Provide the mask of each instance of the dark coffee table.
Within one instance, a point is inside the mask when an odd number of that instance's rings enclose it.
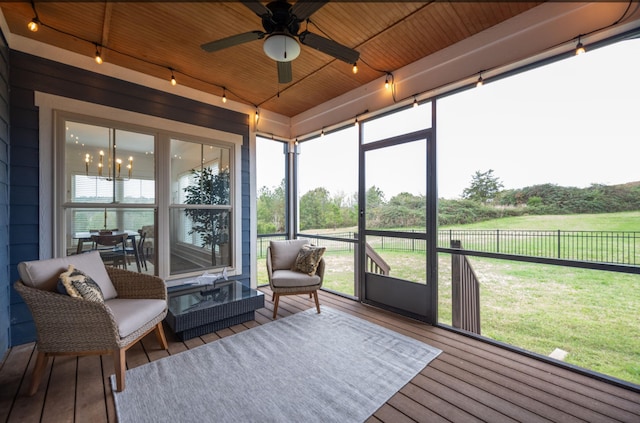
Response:
[[[199,285],[170,292],[168,296],[168,312],[165,320],[180,339],[185,340],[209,333],[251,320],[255,319],[255,310],[264,307],[264,293],[250,288],[237,281],[224,281],[211,285]]]

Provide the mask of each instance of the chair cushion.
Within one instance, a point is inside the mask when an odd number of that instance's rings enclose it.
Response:
[[[299,239],[295,240],[270,241],[271,261],[273,270],[281,270],[285,269],[290,270],[292,267],[302,246],[309,243],[309,241],[305,239]]]
[[[60,274],[68,269],[69,264],[73,264],[75,268],[80,269],[94,280],[99,285],[105,300],[111,299],[117,297],[117,292],[107,273],[106,269],[98,251],[90,252],[63,257],[44,260],[37,260],[18,263],[18,270],[20,277],[24,284],[33,288],[49,291],[55,291]]]
[[[291,270],[308,274],[310,276],[314,275],[322,257],[326,249],[325,247],[320,247],[312,245],[304,245],[299,251]]]
[[[105,302],[105,304],[112,312],[118,325],[119,334],[121,338],[128,336],[165,311],[167,307],[167,301],[159,299],[124,299],[116,298]]]
[[[57,286],[57,291],[63,294],[76,298],[81,298],[89,301],[100,302],[100,303],[104,302],[104,297],[99,286],[94,280],[79,269],[75,269],[74,265],[70,264],[67,271],[60,274]]]
[[[320,284],[321,280],[320,276],[314,274],[311,276],[300,272],[289,270],[278,270],[273,272],[271,282],[274,288],[284,288],[307,287]]]

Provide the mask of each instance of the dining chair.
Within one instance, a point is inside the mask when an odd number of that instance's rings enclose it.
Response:
[[[95,246],[95,249],[98,250],[103,261],[106,265],[110,265],[114,267],[121,267],[126,270],[129,258],[126,245],[129,235],[125,232],[124,234],[110,235],[92,235],[91,238]]]
[[[145,232],[145,240],[142,245],[142,249],[141,249],[144,253],[144,258],[152,263],[154,262],[154,258],[155,252],[154,253],[155,241],[155,225],[144,225],[139,231],[140,233]]]
[[[140,237],[137,243],[137,249],[140,266],[144,267],[145,271],[148,270],[147,263],[147,257],[144,250],[144,246],[146,239],[147,233],[141,229],[137,231],[139,232]],[[135,241],[133,245],[136,245]]]

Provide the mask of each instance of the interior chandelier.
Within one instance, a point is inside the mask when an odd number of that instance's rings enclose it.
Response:
[[[97,175],[90,175],[90,169],[94,159],[90,153],[86,153],[84,158],[85,164],[85,172],[87,176],[94,176],[105,179],[108,181],[119,180],[127,180],[131,179],[133,167],[133,157],[129,156],[127,165],[126,166],[127,174],[126,178],[122,176],[122,166],[123,162],[121,158],[116,157],[116,149],[115,136],[110,130],[109,147],[107,151],[107,157],[105,158],[105,150],[99,150],[98,154],[97,171]]]
[[[288,62],[297,58],[301,51],[300,46],[296,40],[291,36],[280,33],[272,34],[263,42],[263,48],[266,55],[272,59],[279,62]]]

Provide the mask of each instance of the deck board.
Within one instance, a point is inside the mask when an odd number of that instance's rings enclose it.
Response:
[[[422,422],[517,422],[640,422],[640,393],[597,380],[571,370],[548,363],[441,328],[437,328],[324,291],[319,294],[321,304],[356,316],[442,349],[443,353],[376,411],[367,421],[371,423]],[[38,392],[32,398],[26,395],[35,358],[33,343],[10,349],[0,369],[0,421],[13,422],[66,421],[71,422],[117,422],[110,381],[113,370],[113,360],[110,355],[87,357],[60,357],[50,360]],[[168,351],[160,350],[154,334],[149,334],[139,343],[130,348],[127,354],[127,368],[131,368],[194,348],[272,321],[273,305],[269,288],[261,288],[266,295],[265,308],[257,310],[254,320],[182,342],[166,327]],[[277,316],[281,318],[315,307],[312,299],[302,295],[282,297]]]
[[[84,356],[78,358],[77,365],[77,391],[83,394],[77,396],[75,403],[75,420],[96,423],[108,422],[106,411],[106,401],[104,387],[102,381],[101,356]]]

